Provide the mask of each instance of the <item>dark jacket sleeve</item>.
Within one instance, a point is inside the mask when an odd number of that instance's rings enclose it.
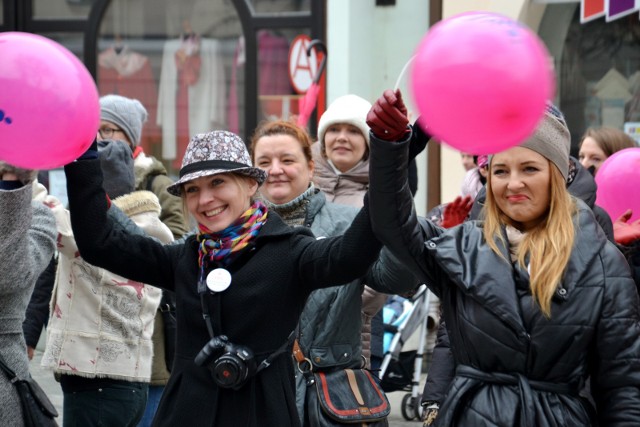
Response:
[[[298,234],[298,237],[292,240],[292,254],[300,254],[298,261],[299,278],[312,290],[348,283],[367,274],[371,266],[379,256],[382,245],[372,232],[367,195],[365,195],[365,203],[345,233],[340,236],[317,240],[311,235]]]
[[[150,237],[132,234],[123,227],[116,226],[113,219],[108,215],[109,202],[102,186],[102,173],[99,160],[79,160],[65,166],[70,215],[74,236],[81,255],[89,263],[133,280],[170,290],[174,290],[174,265],[172,253],[182,250],[183,245],[165,245]]]
[[[25,319],[23,322],[23,330],[27,346],[35,348],[39,340],[43,328],[47,323],[49,315],[49,306],[55,281],[57,263],[57,259],[54,255],[46,268],[40,275],[37,280],[30,300],[25,313]]]
[[[640,294],[640,240],[637,240],[629,245],[617,245],[620,250],[624,255],[631,269],[632,277],[636,285],[638,291]]]
[[[450,347],[449,337],[446,328],[445,322],[441,320],[438,330],[436,343],[433,350],[431,364],[428,369],[427,380],[425,384],[421,400],[423,403],[428,402],[433,402],[442,403],[446,394],[455,375],[455,362]]]
[[[607,212],[604,209],[597,205],[594,205],[592,210],[598,223],[601,227],[609,241],[614,242],[613,224],[611,219]]]
[[[640,380],[640,321],[640,302],[635,285],[630,277],[623,255],[609,242],[601,252],[601,261],[604,267],[605,286],[602,297],[603,305],[600,321],[595,332],[596,336],[597,359],[592,372],[592,393],[597,404],[597,410],[600,426],[618,426],[637,425],[640,415],[640,389],[636,386]]]
[[[377,236],[398,260],[410,269],[421,283],[435,284],[442,283],[436,273],[437,269],[434,262],[428,255],[425,245],[426,241],[441,234],[443,230],[424,218],[418,218],[414,208],[407,177],[408,141],[390,142],[380,140],[371,133],[370,137],[371,143],[369,199],[373,229]],[[429,285],[437,296],[441,293]]]
[[[417,276],[408,269],[384,246],[378,260],[372,267],[365,281],[369,287],[379,292],[387,294],[404,294],[417,288],[420,284]]]

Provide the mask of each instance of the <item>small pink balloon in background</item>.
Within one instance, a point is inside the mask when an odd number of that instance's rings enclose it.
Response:
[[[595,180],[597,185],[596,204],[605,209],[613,221],[620,217],[627,209],[632,209],[633,214],[628,222],[632,222],[640,218],[640,148],[636,147],[621,150],[613,154],[604,161],[596,173]]]
[[[51,169],[69,163],[78,157],[89,147],[96,135],[99,124],[100,112],[98,91],[91,75],[79,59],[65,47],[47,38],[35,34],[16,32],[6,32],[0,35],[0,160],[26,169]]]
[[[420,116],[420,125],[428,129],[431,134],[460,151],[478,154],[489,154],[499,152],[522,142],[533,133],[545,110],[546,102],[554,97],[555,81],[550,55],[541,40],[529,28],[503,15],[485,12],[467,12],[444,20],[434,25],[420,42],[411,68],[411,92]]]

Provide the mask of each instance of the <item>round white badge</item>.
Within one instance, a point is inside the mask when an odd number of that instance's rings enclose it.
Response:
[[[208,289],[214,292],[221,292],[225,290],[230,286],[231,282],[231,274],[226,269],[222,268],[218,268],[213,270],[207,275],[206,282]]]

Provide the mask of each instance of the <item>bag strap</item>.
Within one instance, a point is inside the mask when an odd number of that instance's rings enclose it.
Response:
[[[299,344],[299,343],[298,339],[295,339],[293,345],[293,355],[298,364],[302,363],[308,360],[305,356]]]
[[[11,383],[15,383],[14,382],[19,380],[19,378],[15,372],[6,364],[6,362],[2,356],[1,354],[0,357],[0,368],[4,371]]]
[[[356,399],[357,403],[362,406],[365,406],[365,403],[361,393],[353,370],[349,369],[344,369],[345,372],[348,378],[349,385],[353,394]]]

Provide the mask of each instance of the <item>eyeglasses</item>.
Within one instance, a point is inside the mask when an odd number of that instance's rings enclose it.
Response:
[[[116,132],[123,132],[123,130],[118,128],[117,128],[103,127],[105,128],[100,128],[98,131],[102,139],[108,139],[112,137],[115,131]]]

